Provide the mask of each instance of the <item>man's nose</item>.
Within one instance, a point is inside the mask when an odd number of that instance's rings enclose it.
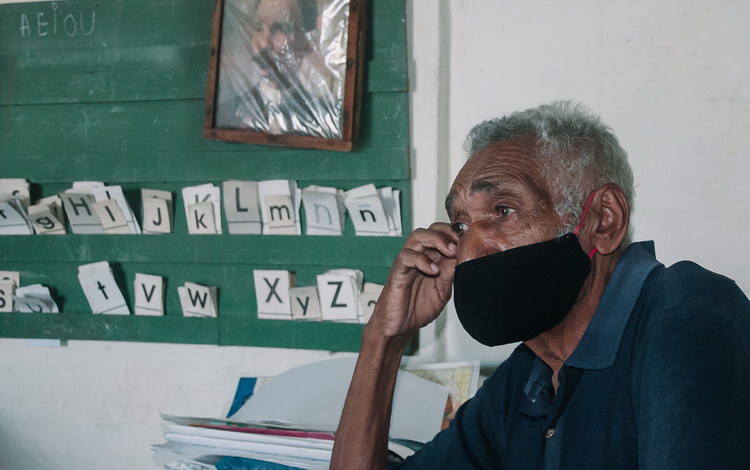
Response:
[[[497,232],[493,230],[485,223],[479,221],[471,224],[468,230],[460,237],[457,249],[457,262],[460,263],[491,254],[503,251],[502,242],[499,238]]]

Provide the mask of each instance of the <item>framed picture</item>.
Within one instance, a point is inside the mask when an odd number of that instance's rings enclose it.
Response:
[[[215,0],[203,135],[208,139],[344,151],[350,151],[357,133],[364,55],[365,0]]]

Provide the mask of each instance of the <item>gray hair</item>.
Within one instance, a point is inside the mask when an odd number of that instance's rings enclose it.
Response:
[[[614,183],[623,190],[632,210],[634,197],[633,174],[624,151],[610,128],[601,122],[600,118],[583,105],[567,101],[561,101],[514,113],[507,116],[482,122],[471,129],[463,146],[470,157],[485,147],[496,142],[532,135],[536,137],[538,147],[537,158],[541,164],[543,175],[549,183],[553,198],[555,212],[566,220],[566,224],[560,231],[560,235],[572,231],[579,222],[583,208],[582,204],[590,192],[607,183]],[[623,245],[628,245],[630,238],[629,233]]]

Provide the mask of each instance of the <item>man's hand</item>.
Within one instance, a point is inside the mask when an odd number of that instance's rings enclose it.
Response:
[[[391,272],[367,328],[372,332],[387,337],[409,336],[435,319],[440,313],[450,297],[456,261],[456,250],[457,236],[451,229],[449,224],[436,222],[427,229],[418,229],[413,232],[394,262]]]

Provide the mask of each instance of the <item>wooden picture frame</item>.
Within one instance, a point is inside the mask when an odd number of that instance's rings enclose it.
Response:
[[[366,0],[215,0],[213,18],[203,134],[205,138],[238,142],[341,151],[350,151],[357,136],[363,76]]]

